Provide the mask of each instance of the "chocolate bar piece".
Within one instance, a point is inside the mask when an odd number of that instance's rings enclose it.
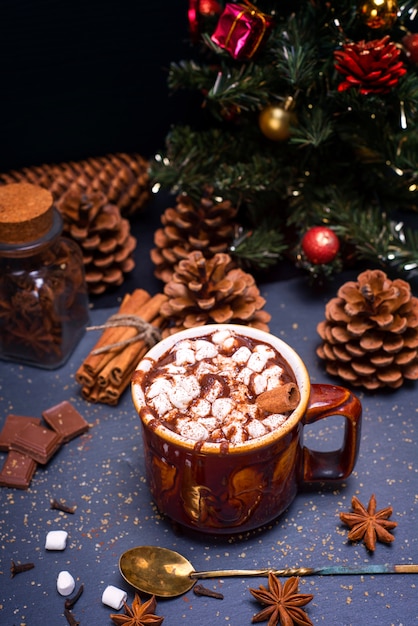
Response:
[[[75,408],[68,401],[64,401],[44,411],[43,410],[42,415],[44,419],[51,428],[61,436],[62,442],[67,442],[89,430],[89,425]]]
[[[6,418],[5,422],[1,431],[0,432],[0,450],[4,451],[8,451],[10,448],[10,444],[16,433],[22,430],[27,424],[31,422],[38,425],[41,423],[41,419],[36,417],[24,416],[9,414]]]
[[[22,489],[28,489],[37,465],[36,461],[30,457],[17,451],[11,450],[8,454],[0,472],[0,485],[8,487],[12,487]]]
[[[20,432],[16,433],[10,445],[10,448],[27,455],[39,463],[46,464],[59,448],[62,442],[59,434],[49,428],[31,423],[29,423]]]

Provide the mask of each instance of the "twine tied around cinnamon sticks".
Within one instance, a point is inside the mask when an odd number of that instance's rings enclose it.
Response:
[[[129,326],[135,328],[137,332],[134,336],[125,338],[119,341],[105,345],[92,351],[91,354],[96,355],[101,354],[115,348],[122,348],[135,342],[143,340],[149,349],[161,340],[161,332],[151,324],[147,322],[142,318],[136,315],[114,314],[108,318],[104,324],[87,327],[86,331],[100,330],[122,326]]]
[[[125,296],[117,313],[109,318],[105,324],[101,327],[103,331],[98,341],[78,369],[75,376],[76,380],[81,386],[81,394],[87,401],[116,405],[119,401],[122,394],[130,383],[132,375],[138,363],[150,348],[150,338],[154,344],[160,337],[159,333],[167,326],[167,320],[160,315],[160,310],[163,303],[167,301],[167,296],[161,293],[152,296],[143,289],[137,289]]]

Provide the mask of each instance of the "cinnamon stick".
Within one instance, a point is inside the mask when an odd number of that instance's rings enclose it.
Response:
[[[112,359],[113,354],[112,350],[99,354],[93,354],[95,350],[99,349],[107,345],[115,343],[121,340],[129,329],[131,336],[136,333],[134,329],[120,326],[105,329],[94,347],[83,363],[77,371],[75,376],[78,383],[85,385],[93,384],[98,373],[108,361]],[[143,289],[137,289],[131,294],[127,294],[123,300],[118,313],[125,314],[137,314],[138,309],[152,297]]]
[[[133,369],[145,353],[151,347],[142,340],[127,346],[119,355],[115,355],[109,363],[109,380],[118,385],[123,374],[132,363]],[[164,294],[159,293],[152,298],[138,311],[138,315],[146,322],[150,323],[157,328],[161,328],[162,318],[158,315],[162,304],[168,299]]]
[[[108,351],[95,355],[90,353],[78,370],[76,376],[77,381],[82,385],[81,393],[86,400],[116,405],[125,389],[129,385],[134,370],[138,363],[150,348],[145,338],[139,338],[138,341],[112,348]],[[163,328],[166,321],[159,313],[162,305],[167,299],[166,295],[159,293],[152,297],[142,290],[138,290],[122,303],[119,313],[134,315],[158,328]],[[120,326],[104,330],[102,335],[91,352],[110,343],[122,342],[127,339],[135,337],[137,329],[130,326]]]
[[[300,400],[300,393],[296,384],[292,382],[261,393],[256,399],[256,402],[260,409],[272,413],[284,413],[292,410],[296,408]]]

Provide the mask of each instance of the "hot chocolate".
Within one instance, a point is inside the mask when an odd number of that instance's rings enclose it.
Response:
[[[216,324],[192,328],[170,335],[151,348],[138,365],[132,378],[132,398],[142,426],[142,452],[150,491],[159,510],[180,524],[203,532],[225,533],[246,531],[266,524],[287,508],[302,484],[344,479],[351,473],[357,456],[360,437],[361,404],[349,390],[333,385],[311,384],[307,369],[299,355],[282,340],[257,328],[228,324]],[[303,445],[303,427],[331,415],[341,415],[346,419],[342,448],[331,452],[318,452]]]
[[[288,405],[281,403],[266,410],[265,405],[256,401],[268,392],[276,389],[285,398],[289,383],[294,391],[295,407],[299,398],[295,377],[289,365],[274,347],[257,339],[242,335],[228,329],[221,329],[196,338],[180,340],[156,362],[145,359],[135,374],[134,382],[140,384],[144,394],[146,407],[142,410],[156,426],[161,424],[183,438],[197,442],[240,444],[263,436],[279,428],[291,413]]]

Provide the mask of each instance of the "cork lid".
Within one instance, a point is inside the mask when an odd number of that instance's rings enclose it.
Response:
[[[25,243],[41,238],[51,229],[53,222],[53,196],[49,191],[41,187],[27,183],[15,183],[0,186],[0,243],[16,244]]]

